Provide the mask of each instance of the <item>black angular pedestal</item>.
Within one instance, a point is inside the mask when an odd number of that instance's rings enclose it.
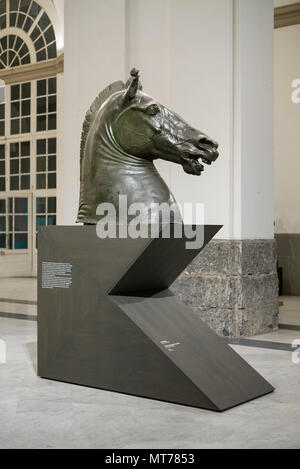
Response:
[[[218,336],[199,319],[167,289],[201,250],[185,250],[185,239],[111,239],[101,240],[97,238],[94,226],[80,227],[48,227],[39,229],[38,345],[38,373],[41,377],[213,410],[222,411],[271,392],[275,389],[240,357],[222,338]],[[206,245],[219,230],[220,226],[205,226],[204,239]],[[71,274],[58,273],[62,264],[70,264]]]

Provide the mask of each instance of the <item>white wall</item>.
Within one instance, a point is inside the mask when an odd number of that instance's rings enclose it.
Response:
[[[296,104],[292,102],[292,93],[294,90],[291,86],[293,81],[300,78],[300,63],[299,56],[300,34],[300,24],[288,27],[282,28],[275,30],[275,66],[274,70],[275,78],[275,207],[276,233],[300,233],[300,204],[299,185],[300,163],[300,104]]]
[[[69,225],[74,224],[77,215],[79,191],[79,156],[82,125],[87,110],[100,91],[110,83],[119,79],[124,79],[125,65],[125,0],[65,0],[65,46],[64,85],[64,104],[63,108],[64,118],[63,134],[64,148],[63,164],[58,182],[58,223]]]
[[[220,143],[220,158],[198,178],[185,174],[181,167],[159,161],[158,166],[178,201],[204,202],[206,211],[206,222],[225,225],[219,237],[224,238],[273,238],[273,172],[272,149],[272,27],[273,0],[184,0],[113,0],[65,0],[65,87],[64,110],[64,166],[61,182],[61,201],[59,222],[72,225],[76,216],[79,184],[79,148],[81,128],[85,113],[97,93],[109,83],[118,79],[126,79],[132,66],[140,69],[144,90],[164,104],[176,111],[194,126],[206,132]]]
[[[234,187],[233,206],[234,235],[241,239],[272,238],[274,233],[274,169],[273,146],[273,34],[274,14],[272,1],[264,0],[235,0],[234,76],[234,175],[231,183]]]
[[[185,2],[174,0],[160,1],[128,0],[128,20],[127,69],[135,66],[141,70],[143,87],[146,92],[175,111],[196,128],[202,130],[219,142],[221,155],[218,161],[210,167],[206,167],[201,177],[192,176],[185,173],[182,167],[159,160],[156,165],[171,189],[178,202],[205,202],[205,222],[225,225],[222,237],[229,235],[230,163],[231,116],[232,56],[232,0],[189,0]]]

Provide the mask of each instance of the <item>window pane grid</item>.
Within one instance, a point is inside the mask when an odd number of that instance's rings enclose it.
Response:
[[[3,37],[0,41],[1,50],[0,51],[0,68],[10,67],[14,67],[30,63],[30,55],[29,50],[24,40],[18,36],[13,34],[8,35]]]
[[[25,133],[29,133],[31,129],[30,119],[31,109],[31,82],[26,82],[26,83],[11,85],[11,92],[10,115],[10,131],[11,135],[21,134]]]
[[[2,86],[0,88],[0,137],[5,135],[5,88],[6,87]]]
[[[0,248],[13,250],[14,249],[20,250],[21,249],[28,249],[28,198],[17,198],[11,197],[6,200],[4,199],[0,199]]]
[[[47,139],[41,139],[37,140],[36,159],[36,189],[56,189],[56,138],[49,138]]]
[[[4,30],[9,27],[19,28],[29,35],[34,44],[37,61],[47,60],[55,58],[57,54],[55,33],[50,20],[47,14],[35,0],[11,0],[9,3],[9,11],[7,17],[6,10],[6,0],[0,0],[0,30]],[[30,63],[31,59],[26,43],[18,35],[10,34],[1,38],[0,45],[0,69],[8,67],[14,67]],[[19,52],[21,48],[20,41],[22,42],[22,55]]]
[[[28,190],[30,187],[30,141],[25,141],[23,142],[15,142],[10,144],[10,190]]]
[[[0,144],[0,192],[4,192],[6,189],[6,172],[5,150],[5,144]]]
[[[56,197],[36,197],[36,227],[43,226],[49,226],[56,225]],[[36,248],[38,243],[37,236],[37,231],[36,234]]]
[[[57,94],[57,85],[56,76],[44,79],[10,85],[7,89],[8,100],[5,105],[5,95],[1,100],[1,86],[0,90],[0,136],[8,137],[7,143],[0,139],[0,248],[4,249],[15,250],[27,249],[34,246],[35,227],[56,225],[57,216],[56,209],[56,181],[57,161],[56,138]],[[25,190],[33,190],[36,204],[44,199],[43,207],[38,212],[35,202],[33,207],[33,212],[28,213],[28,207],[14,207],[18,200],[28,201],[27,194],[19,192],[20,197],[15,194],[6,193],[6,200],[1,198],[1,193],[4,198],[4,191],[22,191]],[[15,51],[18,57],[24,57],[23,43],[18,36],[11,35],[11,38],[7,37],[7,52]],[[29,119],[28,135],[22,135],[22,119]],[[44,118],[45,126],[38,130],[38,121],[39,117]],[[51,29],[49,25],[44,28],[43,33],[51,35]],[[3,121],[3,135],[1,135],[1,121]],[[9,121],[4,126],[5,118]],[[11,131],[14,125],[15,133]],[[0,54],[3,52],[0,45]],[[18,14],[15,21],[18,22]]]
[[[7,248],[7,237],[6,233],[7,221],[6,202],[6,199],[0,199],[0,248],[5,249]]]
[[[37,132],[41,131],[52,130],[56,130],[56,122],[57,102],[56,81],[56,77],[40,80],[37,81],[37,104],[36,108],[37,118]]]

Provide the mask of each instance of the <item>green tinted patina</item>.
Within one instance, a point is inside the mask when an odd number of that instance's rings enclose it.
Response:
[[[218,156],[218,144],[206,135],[190,126],[180,117],[143,92],[139,80],[139,73],[134,68],[126,85],[120,81],[113,83],[100,93],[87,113],[83,126],[81,145],[81,157],[80,201],[77,222],[96,224],[100,217],[96,214],[97,206],[105,202],[112,203],[118,212],[119,195],[126,195],[128,204],[143,203],[148,209],[154,203],[176,204],[173,196],[153,164],[154,160],[161,159],[182,165],[185,172],[199,176],[205,168],[198,160],[210,165]],[[145,224],[150,220],[145,219]]]

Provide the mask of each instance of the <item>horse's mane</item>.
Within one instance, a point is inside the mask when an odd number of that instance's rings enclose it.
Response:
[[[116,81],[109,85],[103,90],[99,94],[94,100],[86,114],[85,119],[83,123],[82,129],[80,149],[80,164],[84,156],[86,142],[88,133],[91,126],[96,116],[97,112],[105,101],[113,94],[117,92],[125,89],[129,86],[130,78],[126,83],[126,84],[122,81]],[[138,89],[142,91],[142,86],[139,81]]]
[[[80,151],[80,164],[84,156],[87,137],[91,126],[96,116],[97,112],[105,101],[114,93],[125,89],[125,85],[123,81],[116,81],[108,86],[103,90],[99,94],[94,100],[86,114],[85,119],[83,123],[82,129]]]
[[[81,207],[84,202],[83,197],[84,190],[82,178],[82,161],[84,157],[87,138],[89,131],[98,111],[104,102],[113,94],[119,91],[125,90],[130,84],[130,79],[125,83],[121,80],[112,83],[99,93],[99,94],[95,99],[86,113],[82,128],[80,148],[80,179],[81,185],[79,206]],[[142,91],[142,86],[140,82],[139,83],[138,89]]]
[[[82,128],[80,150],[80,183],[81,181],[79,208],[84,204],[84,189],[82,169],[82,161],[84,157],[87,138],[90,128],[96,116],[97,112],[105,101],[114,93],[122,90],[125,88],[125,84],[121,81],[116,81],[108,86],[103,90],[99,94],[95,99],[86,113]]]

